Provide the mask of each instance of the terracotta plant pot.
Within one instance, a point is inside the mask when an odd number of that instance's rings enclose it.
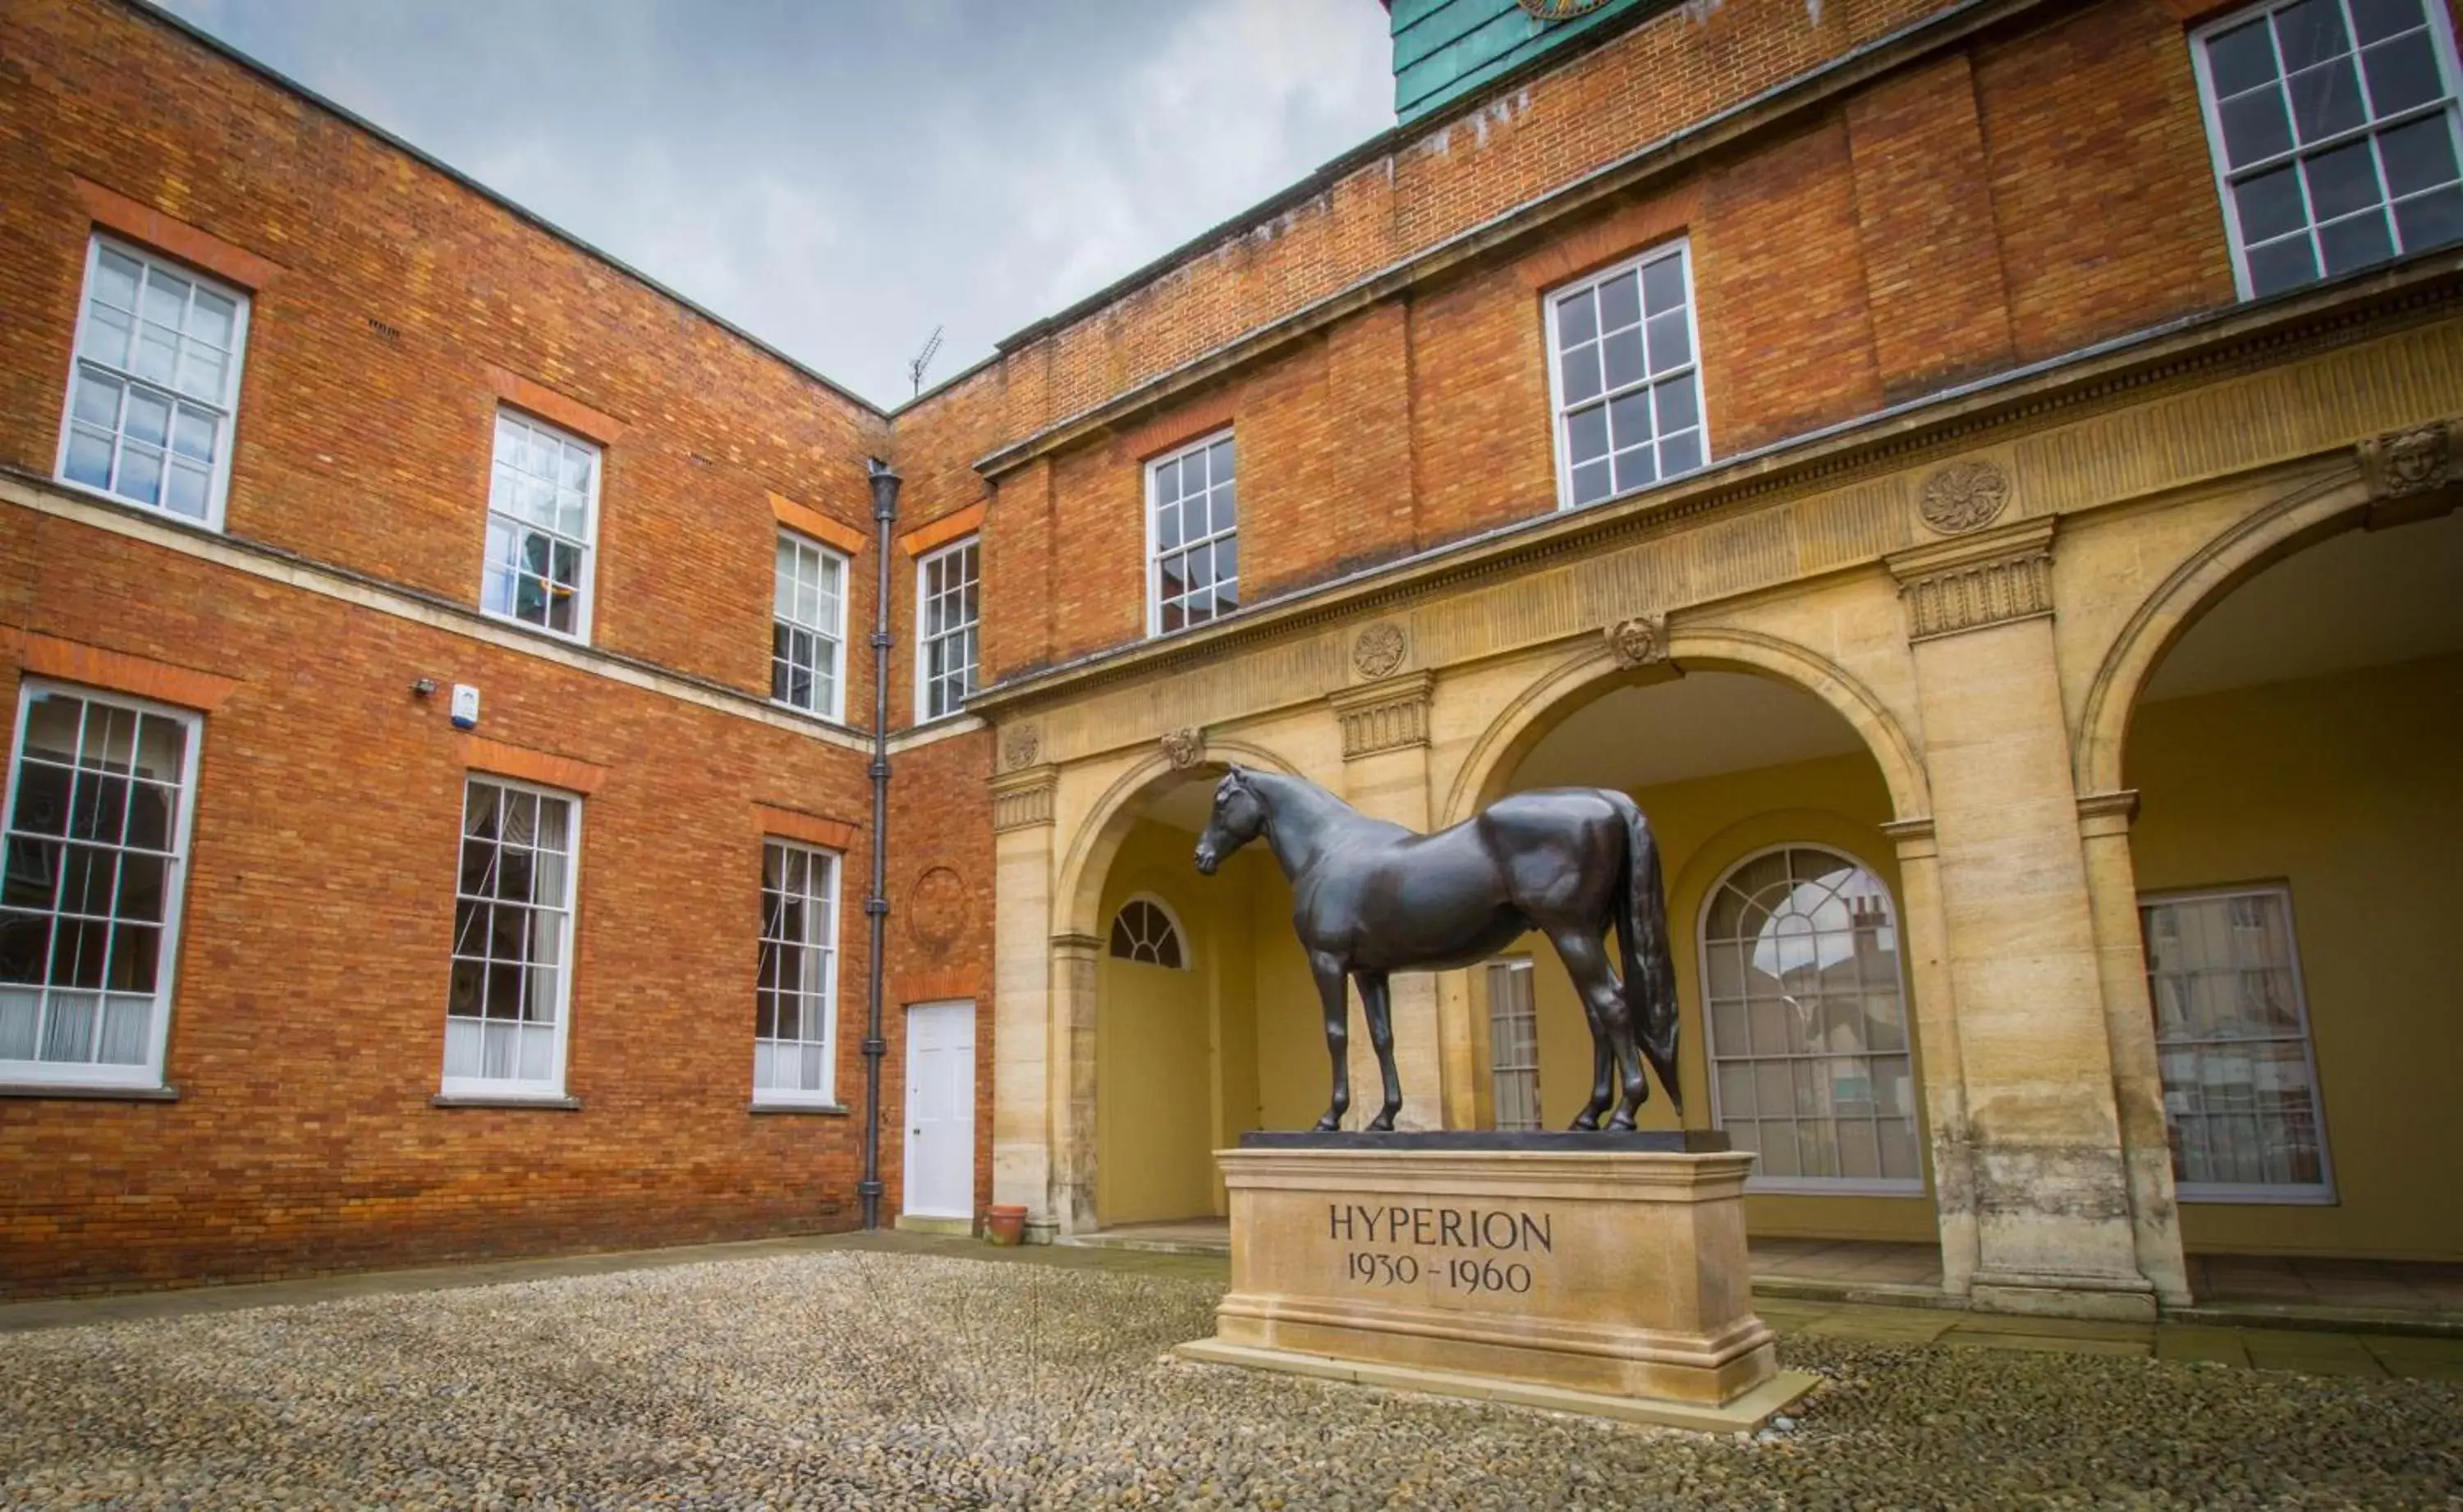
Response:
[[[993,1204],[989,1207],[985,1228],[986,1236],[994,1245],[1014,1246],[1021,1242],[1027,1209],[1024,1205]]]

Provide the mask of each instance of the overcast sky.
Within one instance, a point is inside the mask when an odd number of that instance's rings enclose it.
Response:
[[[947,333],[926,385],[989,355],[994,341],[1124,274],[1393,123],[1385,12],[1374,0],[163,0],[168,9],[739,324],[879,404],[907,398],[906,363],[939,324]]]

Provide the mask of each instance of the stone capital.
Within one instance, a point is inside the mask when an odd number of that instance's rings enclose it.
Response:
[[[2077,801],[2081,833],[2085,839],[2127,835],[2138,812],[2140,794],[2135,788],[2080,795]]]
[[[992,796],[992,827],[995,833],[1054,823],[1057,767],[1043,764],[1005,773],[990,781]]]
[[[1880,827],[1885,836],[1891,839],[1901,861],[1933,858],[1939,853],[1933,818],[1927,816],[1886,822]]]
[[[1344,758],[1349,760],[1410,746],[1426,746],[1429,741],[1429,710],[1434,679],[1430,673],[1421,672],[1391,679],[1369,686],[1344,690],[1330,695],[1328,701],[1340,724]]]
[[[1899,583],[1908,616],[1908,639],[1917,641],[2052,614],[2052,548],[2055,521],[2046,518],[1991,529],[1889,555],[1884,562]]]
[[[1072,932],[1064,932],[1051,936],[1051,947],[1055,957],[1065,961],[1078,960],[1092,960],[1101,955],[1104,941],[1095,936]]]

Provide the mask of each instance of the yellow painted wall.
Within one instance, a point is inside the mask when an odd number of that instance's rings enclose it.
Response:
[[[1105,1225],[1219,1215],[1228,1210],[1212,1154],[1251,1128],[1290,1126],[1260,1120],[1261,1090],[1294,1053],[1289,982],[1296,980],[1315,999],[1289,927],[1290,891],[1263,849],[1241,853],[1210,878],[1198,875],[1189,860],[1195,837],[1168,827],[1140,822],[1126,837],[1106,879],[1101,916],[1105,932],[1126,899],[1142,895],[1162,899],[1181,922],[1188,961],[1179,971],[1102,956],[1099,961],[1096,1205]],[[1311,1098],[1322,1094],[1324,1059],[1314,1009],[1301,1003],[1305,1039],[1296,1048],[1312,1062]]]
[[[1789,764],[1652,787],[1634,793],[1662,845],[1683,1012],[1680,1053],[1686,1126],[1711,1128],[1710,1078],[1699,981],[1699,918],[1706,894],[1738,860],[1777,844],[1809,843],[1846,853],[1876,873],[1899,896],[1895,850],[1879,827],[1893,816],[1881,772],[1869,757],[1853,755]],[[1929,1197],[1754,1195],[1746,1202],[1748,1227],[1755,1234],[1932,1242],[1938,1236]],[[1589,1097],[1591,1055],[1589,1032],[1578,999],[1552,945],[1535,934],[1513,948],[1534,961],[1542,1115],[1549,1127],[1565,1127]],[[1490,1111],[1485,970],[1473,972],[1480,1109],[1484,1119]],[[1654,1080],[1652,1097],[1637,1122],[1642,1128],[1674,1128],[1677,1121]],[[1919,1088],[1924,1074],[1920,1047],[1914,1058]]]
[[[2259,881],[2288,881],[2338,1202],[2332,1206],[2183,1203],[2180,1225],[2191,1251],[2343,1254],[2463,1260],[2463,1123],[2455,1111],[2463,1083],[2463,993],[2455,968],[2457,869],[2463,858],[2463,658],[2449,657],[2321,679],[2268,684],[2144,706],[2129,735],[2125,772],[2143,800],[2131,845],[2142,894]]]

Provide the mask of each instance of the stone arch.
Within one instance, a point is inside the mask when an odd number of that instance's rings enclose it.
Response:
[[[1056,919],[1059,933],[1100,938],[1108,921],[1101,918],[1101,894],[1113,861],[1135,820],[1136,802],[1149,788],[1179,770],[1163,752],[1150,752],[1115,780],[1097,800],[1072,838],[1061,867],[1056,896]],[[1305,775],[1279,754],[1248,742],[1209,735],[1203,769],[1220,772],[1231,759],[1292,776]]]
[[[2080,714],[2074,751],[2074,780],[2081,794],[2109,793],[2124,788],[2124,758],[2128,728],[2145,686],[2168,651],[2212,607],[2247,580],[2314,543],[2362,524],[2367,504],[2365,485],[2355,470],[2339,469],[2331,475],[2300,484],[2231,525],[2181,563],[2149,593],[2115,636],[2090,683]]]
[[[1706,670],[1736,670],[1768,677],[1811,693],[1850,724],[1882,771],[1898,817],[1923,818],[1931,812],[1928,779],[1920,753],[1895,716],[1872,691],[1837,663],[1790,641],[1755,631],[1726,627],[1670,627],[1668,652],[1671,662]],[[1473,744],[1448,793],[1439,822],[1449,825],[1470,817],[1500,776],[1509,771],[1562,716],[1587,700],[1582,695],[1624,675],[1609,647],[1595,642],[1540,676],[1507,703]]]

